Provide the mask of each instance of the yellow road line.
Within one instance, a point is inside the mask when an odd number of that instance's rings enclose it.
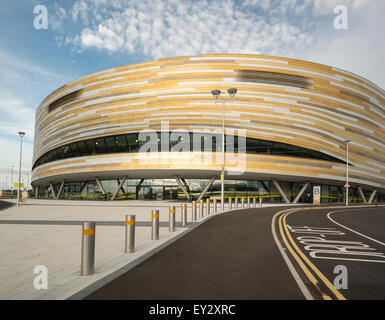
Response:
[[[330,300],[331,298],[327,294],[323,293],[318,284],[317,280],[309,270],[303,262],[294,251],[288,242],[285,235],[283,231],[282,222],[282,217],[286,215],[286,214],[280,216],[279,221],[279,229],[283,240],[287,248],[290,252],[291,254],[297,262],[308,278],[315,287],[321,294],[323,299],[327,299]]]
[[[297,254],[293,253],[293,248],[289,245],[285,236],[282,229],[284,229],[291,244],[297,252],[302,258],[306,263],[333,293],[337,299],[342,300],[347,300],[333,285],[322,273],[304,254],[299,248],[296,244],[291,236],[286,224],[286,217],[291,214],[302,209],[296,209],[288,212],[280,216],[279,223],[280,231],[283,239],[290,252],[296,260],[306,275],[316,288],[322,294],[322,298],[326,300],[330,300],[331,298],[330,296],[322,292],[318,285],[318,281],[314,277],[309,270],[304,264]]]

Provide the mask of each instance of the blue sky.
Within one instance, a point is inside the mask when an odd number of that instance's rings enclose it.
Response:
[[[242,1],[226,0],[209,1],[205,0],[186,1],[136,0],[3,0],[0,15],[0,135],[0,189],[7,181],[10,185],[11,165],[18,166],[19,139],[16,131],[23,130],[27,133],[24,139],[23,176],[26,181],[32,164],[34,114],[37,106],[47,95],[58,87],[76,78],[108,68],[147,61],[163,57],[207,53],[246,53],[281,56],[308,60],[341,68],[359,74],[385,89],[385,43],[384,39],[385,21],[385,0],[246,0]],[[33,23],[36,16],[33,11],[36,5],[45,5],[48,12],[48,30],[35,30]],[[338,5],[344,5],[348,11],[348,29],[336,30],[332,24],[336,16],[333,10]]]

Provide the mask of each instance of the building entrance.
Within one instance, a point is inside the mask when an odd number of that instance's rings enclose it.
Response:
[[[136,199],[141,200],[163,200],[163,187],[161,186],[139,186],[141,187],[137,187],[136,194]]]
[[[163,200],[169,200],[178,199],[178,188],[177,186],[171,187],[173,186],[165,186],[163,192]]]

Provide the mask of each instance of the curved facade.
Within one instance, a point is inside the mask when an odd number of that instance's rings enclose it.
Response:
[[[143,184],[143,179],[173,179],[177,176],[184,179],[208,179],[220,174],[221,164],[222,101],[225,100],[226,155],[226,180],[263,181],[322,184],[343,187],[346,179],[346,140],[352,140],[349,144],[349,180],[352,187],[360,187],[368,197],[374,188],[380,194],[385,192],[385,92],[373,83],[352,73],[328,66],[299,60],[266,56],[231,54],[203,55],[169,58],[102,71],[80,78],[61,87],[48,96],[37,108],[32,179],[32,186],[46,187],[50,184],[58,192],[60,183],[95,181],[96,177],[102,181],[121,179],[138,179],[137,184]],[[211,91],[215,89],[226,90],[233,87],[239,90],[233,99],[223,93],[215,104]],[[195,147],[193,135],[213,137],[214,146]],[[183,139],[190,139],[190,149],[174,147]],[[156,140],[140,139],[144,131],[156,134]],[[152,147],[145,152],[138,152],[148,141]],[[229,153],[235,145],[235,154]]]

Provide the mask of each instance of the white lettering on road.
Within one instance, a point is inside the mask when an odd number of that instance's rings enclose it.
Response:
[[[348,241],[332,239],[326,239],[326,236],[340,236],[346,234],[333,228],[317,228],[305,226],[304,227],[292,226],[287,225],[291,233],[306,234],[305,236],[298,236],[297,239],[300,243],[304,245],[304,249],[309,252],[309,254],[312,258],[319,259],[344,260],[385,263],[385,257],[384,253],[376,252],[376,249],[371,247],[368,245],[358,241]]]

